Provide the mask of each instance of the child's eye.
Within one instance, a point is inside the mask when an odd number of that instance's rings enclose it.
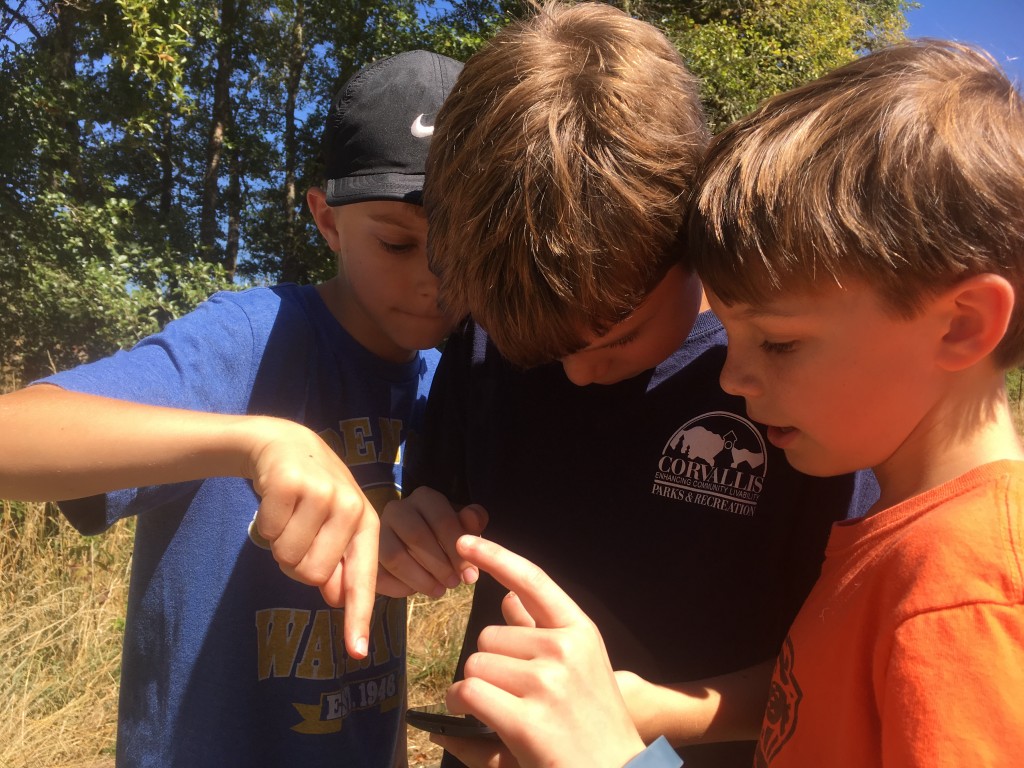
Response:
[[[407,243],[393,243],[382,240],[378,238],[378,243],[381,249],[389,253],[396,254],[406,253],[415,248],[415,244]]]
[[[765,352],[771,354],[782,354],[791,352],[796,348],[797,341],[773,342],[765,340],[761,344],[761,349]]]
[[[630,334],[608,345],[610,348],[614,348],[623,347],[628,345],[635,341],[636,337],[636,334]]]

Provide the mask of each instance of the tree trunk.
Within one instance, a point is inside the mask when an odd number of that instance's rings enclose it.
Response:
[[[173,131],[173,123],[171,114],[168,110],[160,119],[159,143],[157,153],[159,169],[159,195],[158,210],[161,220],[166,223],[171,212],[173,199],[174,178]]]
[[[232,148],[227,196],[228,220],[226,249],[223,265],[230,279],[233,280],[236,272],[240,242],[242,200],[241,195],[242,159],[240,149],[236,146]]]
[[[295,0],[295,11],[290,38],[291,53],[288,59],[286,90],[284,145],[285,173],[283,204],[284,208],[285,234],[281,259],[281,279],[287,282],[308,282],[310,272],[300,256],[302,220],[299,216],[299,192],[297,188],[298,142],[296,116],[296,108],[303,69],[307,59],[304,29],[304,16],[305,8],[303,0]]]
[[[217,261],[216,250],[217,238],[219,233],[218,220],[219,182],[226,134],[231,112],[230,83],[233,72],[233,47],[236,36],[237,10],[235,0],[221,0],[221,28],[217,48],[210,130],[208,134],[206,154],[206,164],[203,176],[200,219],[200,251],[203,259],[212,262]]]
[[[55,3],[52,8],[56,18],[54,32],[51,38],[52,52],[52,95],[54,106],[61,116],[53,122],[58,133],[40,162],[42,186],[55,190],[62,187],[62,178],[65,171],[71,180],[70,191],[78,199],[83,191],[81,160],[81,133],[78,121],[78,90],[76,86],[79,26],[83,12],[71,3]]]

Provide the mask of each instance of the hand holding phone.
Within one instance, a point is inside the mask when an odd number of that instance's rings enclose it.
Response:
[[[443,704],[434,704],[421,707],[408,708],[406,720],[408,725],[428,732],[446,736],[465,738],[480,737],[494,739],[498,738],[494,730],[476,718],[470,715],[456,715],[449,712]]]
[[[466,678],[452,684],[445,697],[456,708],[482,717],[499,732],[501,741],[521,766],[582,766],[619,768],[646,749],[627,710],[598,628],[563,590],[534,564],[491,541],[475,536],[462,536],[457,543],[458,554],[492,576],[511,591],[501,605],[508,626],[488,626],[480,632],[476,653],[468,658],[464,667]],[[470,747],[481,742],[465,742]],[[448,749],[461,759],[456,749]]]

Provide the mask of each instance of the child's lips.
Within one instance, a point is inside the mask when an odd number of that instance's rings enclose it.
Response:
[[[794,427],[767,426],[767,438],[772,444],[781,449],[785,449],[795,440],[798,430]]]
[[[435,311],[424,311],[418,312],[416,311],[404,310],[404,314],[408,315],[416,320],[428,323],[446,322],[450,320],[446,315],[440,314]]]

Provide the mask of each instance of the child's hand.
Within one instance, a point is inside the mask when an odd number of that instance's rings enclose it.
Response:
[[[497,740],[474,738],[464,738],[431,734],[430,740],[449,752],[468,768],[518,768],[519,763],[506,746]]]
[[[522,766],[620,768],[645,748],[628,714],[599,633],[595,625],[565,593],[537,566],[486,539],[466,536],[458,540],[457,552],[513,591],[502,604],[508,627],[487,626],[479,635],[478,650],[465,664],[465,679],[452,685],[447,696],[447,707],[455,713],[471,713],[495,729]]]
[[[404,499],[387,503],[381,517],[379,554],[380,564],[377,579],[377,592],[394,597],[404,597],[418,592],[434,597],[442,596],[446,589],[458,586],[462,582],[473,584],[478,577],[478,570],[456,552],[455,542],[464,534],[480,535],[488,523],[487,511],[477,505],[469,505],[457,512],[445,496],[429,488],[421,487]]]
[[[356,658],[366,657],[369,627],[374,603],[379,522],[377,514],[343,462],[326,443],[306,427],[284,420],[267,418],[261,426],[261,437],[252,450],[248,474],[261,501],[255,522],[260,535],[269,542],[274,557],[285,574],[302,583],[319,587],[326,601],[333,606],[345,606],[345,642],[349,653]]]

